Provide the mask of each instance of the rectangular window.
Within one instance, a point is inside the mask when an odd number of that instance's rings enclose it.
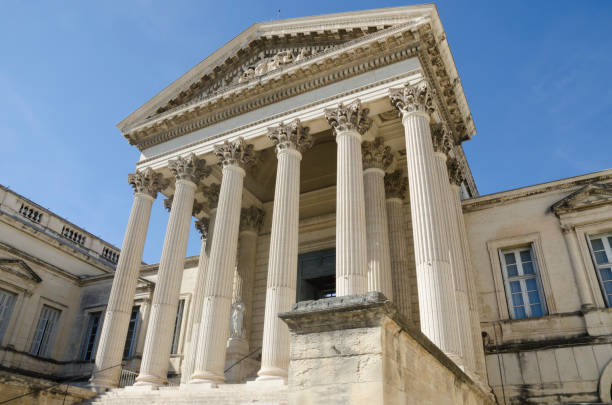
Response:
[[[608,307],[612,307],[612,233],[602,234],[589,237],[591,252],[596,269],[602,292],[605,298]]]
[[[43,305],[40,316],[34,336],[30,350],[31,355],[43,357],[50,357],[54,340],[56,333],[61,312],[61,311],[46,305]]]
[[[3,338],[6,330],[10,321],[12,313],[15,303],[17,295],[8,291],[0,289],[0,341],[1,343]]]
[[[173,339],[171,349],[171,354],[177,354],[178,352],[179,340],[180,334],[183,315],[185,300],[181,299],[178,304],[177,313],[174,328]]]
[[[131,314],[125,343],[124,347],[123,358],[126,359],[132,357],[133,355],[139,324],[140,306],[133,306]]]
[[[95,312],[89,313],[88,320],[86,328],[83,342],[81,348],[80,358],[87,361],[95,359],[95,350],[97,345],[100,329],[102,317],[102,311]]]
[[[546,307],[539,277],[537,264],[535,260],[535,256],[531,245],[525,247],[500,250],[500,254],[506,290],[506,295],[510,312],[511,318],[516,319],[521,319],[531,317],[538,317],[546,315]]]

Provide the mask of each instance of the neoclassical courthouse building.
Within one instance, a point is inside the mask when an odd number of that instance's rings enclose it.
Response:
[[[134,188],[133,205],[120,250],[9,189],[0,189],[0,353],[2,400],[38,385],[49,389],[18,399],[29,404],[33,395],[52,403],[66,390],[69,400],[111,404],[155,403],[252,404],[449,404],[604,403],[612,400],[612,169],[480,197],[461,146],[477,132],[435,5],[422,5],[274,21],[252,25],[118,124],[123,136],[142,153],[128,181]],[[142,256],[153,200],[163,197],[170,214],[159,264],[143,265]],[[202,234],[201,255],[185,258],[189,231]],[[50,383],[81,376],[81,385],[50,387]]]

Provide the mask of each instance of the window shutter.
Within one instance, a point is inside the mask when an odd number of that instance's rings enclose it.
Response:
[[[15,303],[17,295],[4,290],[0,290],[0,342],[1,344],[5,331],[8,326]]]

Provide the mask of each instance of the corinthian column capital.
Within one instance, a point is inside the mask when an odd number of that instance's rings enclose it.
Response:
[[[174,196],[172,195],[171,195],[165,199],[163,203],[164,207],[167,211],[170,211],[172,206]]]
[[[450,131],[441,123],[435,123],[430,125],[433,146],[434,152],[441,153],[447,155],[452,148],[452,141],[450,135]]]
[[[212,183],[209,185],[201,185],[200,189],[207,201],[210,209],[216,209],[218,205],[219,200],[220,188],[221,187],[219,183]]]
[[[195,222],[195,228],[200,232],[202,240],[206,240],[208,236],[208,234],[210,222],[209,218],[205,217],[203,217]]]
[[[222,144],[214,146],[214,151],[218,158],[221,166],[227,166],[231,165],[240,167],[244,169],[255,164],[255,157],[254,146],[245,142],[243,138],[240,137],[231,141],[226,141]]]
[[[210,175],[211,171],[210,167],[206,166],[206,160],[197,158],[195,154],[192,153],[185,157],[180,156],[177,158],[168,162],[168,167],[172,174],[175,176],[176,180],[187,180],[197,185],[202,179]]]
[[[449,158],[446,163],[450,182],[453,185],[460,187],[465,178],[462,168],[459,162],[456,158]]]
[[[311,147],[313,142],[309,132],[309,128],[302,126],[299,119],[296,119],[288,124],[281,123],[278,127],[270,128],[268,130],[268,138],[273,141],[276,146],[277,153],[285,149],[293,149],[302,152]]]
[[[329,124],[334,130],[335,136],[340,132],[351,131],[355,131],[362,135],[371,127],[372,120],[367,117],[369,109],[363,107],[358,99],[346,105],[340,104],[336,109],[327,109],[325,112],[325,118],[328,120]]]
[[[133,188],[135,193],[143,193],[155,198],[156,198],[158,192],[162,190],[168,186],[169,181],[163,178],[162,174],[155,172],[152,168],[148,168],[141,171],[137,171],[134,173],[128,175],[128,182]]]
[[[248,230],[258,232],[262,225],[264,216],[264,211],[259,208],[254,206],[250,206],[249,208],[242,208],[240,218],[240,231],[246,231]]]
[[[385,145],[382,137],[376,137],[374,141],[372,142],[367,141],[362,143],[362,148],[363,166],[364,170],[371,168],[375,168],[385,170],[391,165],[393,158],[390,147]]]
[[[413,85],[406,84],[403,88],[396,88],[390,89],[389,94],[391,104],[402,113],[413,113],[418,112],[430,115],[435,110],[432,96],[434,91],[426,80],[421,80],[421,81]]]
[[[407,190],[408,184],[408,179],[403,174],[401,170],[397,170],[386,174],[384,179],[385,193],[387,199],[394,198],[404,199]]]

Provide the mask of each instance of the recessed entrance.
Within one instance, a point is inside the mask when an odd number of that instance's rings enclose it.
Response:
[[[323,298],[333,297],[336,295],[335,274],[335,249],[330,249],[302,254],[298,256],[297,301],[316,300]]]

